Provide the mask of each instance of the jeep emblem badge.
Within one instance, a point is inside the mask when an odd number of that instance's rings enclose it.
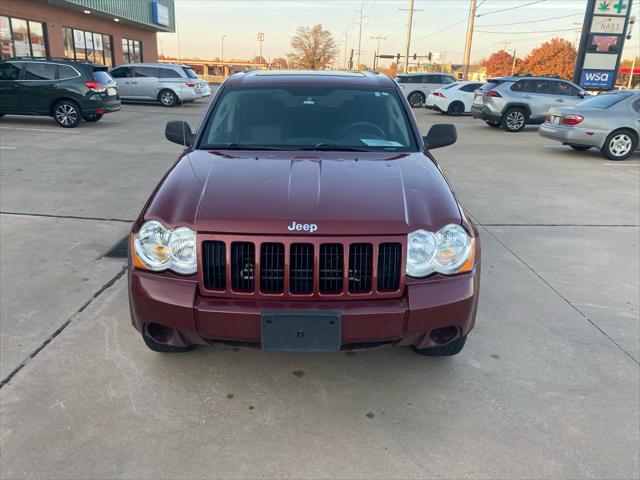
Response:
[[[306,224],[297,223],[296,221],[292,221],[294,222],[286,228],[290,231],[302,231],[311,232],[311,233],[315,232],[318,228],[317,224],[313,224],[304,223]]]

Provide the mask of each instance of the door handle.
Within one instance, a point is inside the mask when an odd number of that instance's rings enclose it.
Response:
[[[528,99],[532,97],[529,95],[526,95],[523,97]]]
[[[559,98],[561,99],[556,99],[556,102],[563,102],[566,100]]]
[[[130,82],[129,81],[125,81],[124,84],[130,84]]]

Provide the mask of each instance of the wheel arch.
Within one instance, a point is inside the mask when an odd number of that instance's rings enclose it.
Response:
[[[503,109],[501,113],[503,115],[511,108],[515,107],[524,109],[526,112],[529,119],[531,116],[531,110],[528,104],[524,103],[515,102],[511,102],[506,105]]]
[[[636,131],[632,127],[623,126],[623,127],[612,129],[606,134],[599,148],[601,151],[604,147],[607,139],[613,134],[617,132],[627,132],[631,134],[635,138],[636,142],[636,149],[640,143],[640,137]]]
[[[58,97],[53,100],[49,108],[49,116],[52,117],[54,116],[54,109],[56,105],[63,101],[68,101],[74,103],[78,108],[79,113],[82,115],[82,108],[80,104],[77,100],[70,96],[64,96],[62,97]]]

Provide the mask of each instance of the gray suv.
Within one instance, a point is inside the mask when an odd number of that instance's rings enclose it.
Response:
[[[578,86],[568,81],[557,78],[528,76],[524,77],[514,76],[489,79],[475,94],[471,112],[473,118],[482,119],[489,125],[493,127],[501,127],[508,132],[517,132],[521,130],[528,124],[542,124],[549,109],[556,106],[573,106],[582,101],[588,94]]]
[[[120,66],[113,69],[110,74],[117,82],[119,94],[122,100],[146,101],[159,101],[163,106],[171,107],[181,102],[189,102],[211,94],[208,83],[199,79],[190,67],[177,64],[151,63],[134,63]]]

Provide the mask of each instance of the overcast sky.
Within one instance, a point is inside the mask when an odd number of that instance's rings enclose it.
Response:
[[[221,56],[221,38],[224,34],[224,58],[251,58],[259,54],[258,32],[264,32],[263,56],[268,59],[286,55],[290,50],[290,39],[297,26],[321,24],[332,33],[340,48],[340,65],[344,64],[345,33],[347,37],[347,51],[353,48],[357,52],[359,12],[362,3],[363,8],[361,62],[371,64],[376,47],[374,36],[386,37],[381,43],[381,52],[388,54],[404,52],[407,30],[407,10],[410,0],[368,0],[364,1],[342,0],[176,0],[177,33],[159,35],[159,48],[164,55],[210,59]],[[525,54],[543,41],[558,35],[572,42],[578,40],[587,0],[544,0],[534,4],[501,12],[497,11],[532,3],[537,0],[477,0],[479,6],[471,60],[478,61],[501,48],[506,40],[508,49],[516,49],[518,56]],[[424,55],[430,52],[442,54],[448,62],[461,63],[464,49],[469,0],[415,0],[414,24],[410,54]],[[640,54],[640,22],[636,22],[633,39],[626,42],[624,56],[629,57]],[[640,18],[640,0],[636,0],[633,13]]]

